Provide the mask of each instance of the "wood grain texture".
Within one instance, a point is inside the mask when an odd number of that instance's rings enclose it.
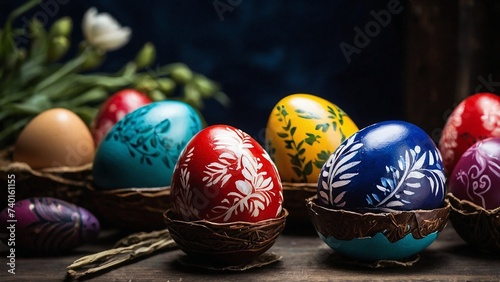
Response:
[[[379,269],[373,269],[339,264],[332,261],[332,252],[307,225],[303,227],[300,234],[287,230],[279,237],[275,245],[269,250],[283,257],[280,262],[263,267],[241,272],[214,272],[185,267],[179,263],[179,259],[185,255],[180,249],[156,255],[124,266],[91,278],[87,281],[247,281],[401,281],[405,280],[422,281],[450,280],[455,281],[498,281],[500,277],[500,256],[489,255],[478,253],[471,249],[460,239],[451,226],[446,227],[438,239],[421,254],[421,258],[414,266]],[[4,262],[0,276],[0,281],[61,281],[65,279],[66,267],[79,257],[108,248],[122,235],[107,230],[96,244],[85,246],[68,255],[49,258],[16,258],[16,276],[9,275]],[[3,245],[1,255],[5,262],[6,249]]]
[[[444,1],[421,0],[409,2],[406,21],[405,75],[404,87],[405,91],[405,113],[407,121],[414,123],[424,129],[437,143],[448,116],[454,107],[456,93],[458,61],[459,56],[458,45],[459,1],[448,0]]]

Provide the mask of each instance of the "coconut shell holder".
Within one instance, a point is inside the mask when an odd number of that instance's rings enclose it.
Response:
[[[383,232],[389,242],[393,243],[410,234],[416,239],[422,238],[436,231],[441,232],[446,226],[450,210],[449,205],[433,210],[420,210],[403,212],[387,213],[360,213],[344,210],[336,210],[323,207],[317,204],[317,195],[307,199],[306,202],[310,218],[317,232],[322,234],[326,237],[332,236],[339,240],[351,240],[357,238],[371,237],[378,233]],[[419,254],[403,259],[395,260],[381,260],[365,261],[347,257],[338,253],[334,252],[328,260],[335,264],[343,264],[373,268],[393,267],[404,266],[411,266],[418,262],[420,258]]]
[[[448,193],[446,200],[451,206],[450,217],[450,221],[453,227],[459,236],[472,247],[476,250],[487,253],[492,253],[500,255],[500,207],[492,210],[487,210],[469,201],[456,198],[452,193]]]
[[[85,188],[85,192],[88,196],[88,199],[92,199],[93,205],[93,210],[98,218],[103,220],[113,226],[126,229],[143,231],[164,229],[163,213],[170,208],[170,187],[136,188],[125,188],[109,190],[102,190],[95,187],[92,180],[89,180]]]
[[[270,264],[278,261],[282,258],[273,253],[265,253],[274,244],[284,227],[288,213],[286,209],[283,209],[281,216],[273,219],[265,220],[253,223],[249,222],[216,223],[205,220],[187,221],[183,220],[170,209],[164,213],[165,222],[172,237],[178,245],[187,255],[179,259],[180,263],[186,266],[192,266],[207,270],[217,270],[222,271],[226,270],[237,271],[241,271]]]
[[[11,174],[15,175],[16,200],[19,200],[31,197],[52,197],[67,201],[92,211],[92,202],[85,198],[85,188],[88,176],[92,174],[92,163],[84,165],[71,167],[65,166],[34,170],[28,164],[20,162],[12,162],[12,154],[13,148],[8,148],[0,151],[0,180],[4,183],[8,183],[8,178]],[[7,188],[3,193],[6,200],[7,198]]]
[[[311,225],[310,229],[314,231],[310,221],[306,205],[304,205],[304,201],[309,198],[317,194],[317,183],[300,183],[282,182],[283,190],[283,198],[284,196],[283,204],[284,208],[286,208],[289,213],[287,220],[287,225],[284,229],[290,229],[295,231],[296,227],[303,229],[305,225]]]

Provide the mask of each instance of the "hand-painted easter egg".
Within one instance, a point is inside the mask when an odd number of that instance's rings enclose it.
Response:
[[[449,117],[443,130],[439,143],[439,149],[442,155],[446,173],[449,175],[464,152],[477,141],[490,137],[500,137],[500,97],[491,93],[478,93],[464,99],[453,111]]]
[[[93,174],[95,186],[101,189],[161,187],[170,185],[173,170],[179,155],[186,144],[202,127],[200,116],[193,108],[184,102],[168,100],[148,104],[135,110],[127,115],[115,125],[100,144],[97,150],[93,166]]]
[[[477,142],[464,152],[459,160],[450,176],[449,185],[450,192],[457,198],[470,201],[486,209],[494,209],[500,207],[500,174],[500,137],[490,137]]]
[[[100,108],[98,113],[92,125],[91,131],[96,148],[105,136],[115,124],[129,113],[142,106],[151,103],[152,101],[148,96],[134,89],[123,89],[110,96]]]
[[[224,223],[237,221],[256,222],[281,216],[283,198],[281,181],[277,169],[267,153],[251,136],[239,129],[226,125],[213,125],[204,129],[192,138],[180,156],[173,174],[171,188],[172,209],[179,216],[189,221],[203,219],[214,222]]]
[[[432,139],[421,129],[415,125],[401,121],[386,121],[371,125],[362,129],[344,141],[330,157],[322,168],[318,183],[318,195],[319,203],[325,207],[362,212],[388,212],[398,210],[435,209],[442,206],[445,193],[445,176],[441,156]]]
[[[323,164],[338,146],[349,136],[358,131],[358,127],[344,111],[334,104],[322,98],[308,94],[292,94],[280,100],[275,106],[268,119],[266,134],[266,149],[275,163],[284,182],[313,183],[317,181],[317,177]]]
[[[100,231],[100,224],[94,215],[85,209],[64,201],[49,197],[40,197],[21,200],[4,209],[0,214],[0,233],[2,240],[7,246],[14,247],[20,251],[46,255],[59,253],[68,251],[96,239]]]
[[[81,166],[92,162],[94,157],[95,152],[94,143],[90,131],[85,123],[74,113],[69,110],[61,108],[52,108],[41,113],[31,120],[21,132],[16,142],[13,154],[13,161],[27,163],[31,168],[36,169],[52,167],[69,166]]]

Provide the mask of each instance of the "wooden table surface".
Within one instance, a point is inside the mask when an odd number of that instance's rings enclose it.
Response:
[[[88,281],[249,281],[398,281],[406,280],[421,281],[479,281],[500,281],[500,256],[488,255],[475,252],[461,240],[449,224],[435,242],[421,253],[420,260],[412,267],[375,268],[352,266],[336,263],[332,259],[332,252],[308,226],[302,234],[288,230],[282,233],[275,244],[269,251],[283,257],[280,261],[270,265],[241,272],[220,272],[206,271],[190,267],[186,267],[179,263],[179,259],[186,255],[178,249],[165,252],[137,261],[90,278]],[[102,233],[98,242],[79,248],[69,255],[47,258],[16,258],[16,275],[8,274],[6,263],[1,263],[0,281],[61,281],[65,279],[66,267],[79,258],[111,247],[123,234],[107,231]],[[6,261],[6,247],[2,245],[1,252],[2,261]]]

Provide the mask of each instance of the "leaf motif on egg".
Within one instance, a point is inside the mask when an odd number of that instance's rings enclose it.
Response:
[[[100,225],[96,218],[87,211],[73,204],[53,198],[47,197],[30,198],[17,202],[15,211],[18,217],[24,221],[16,228],[21,232],[17,243],[21,248],[32,251],[49,254],[72,249],[81,245],[87,241],[95,239],[100,229]]]
[[[149,112],[156,105],[152,104],[148,104],[133,112],[124,117],[123,123],[118,123],[115,130],[111,131],[106,137],[107,140],[112,138],[126,145],[129,155],[133,158],[137,157],[140,158],[140,164],[146,164],[152,166],[152,159],[160,157],[161,154],[159,150],[151,150],[160,147],[167,149],[167,155],[160,158],[167,168],[173,168],[176,161],[178,152],[182,149],[185,144],[176,142],[168,137],[168,133],[171,128],[171,121],[166,119],[153,126],[144,122],[138,124],[137,120]],[[190,131],[191,137],[199,130],[191,125]]]
[[[428,180],[429,188],[436,197],[440,191],[440,185],[445,182],[445,176],[443,171],[439,169],[427,169],[426,167],[434,165],[435,161],[441,158],[439,152],[429,150],[421,154],[421,148],[417,145],[412,149],[406,150],[404,157],[400,156],[398,162],[398,167],[390,166],[386,166],[386,170],[388,177],[381,177],[381,185],[377,185],[378,190],[382,192],[385,197],[381,201],[376,194],[368,195],[366,199],[368,204],[380,209],[390,211],[395,207],[403,206],[412,203],[407,199],[402,198],[398,192],[402,191],[403,195],[411,196],[415,194],[414,189],[418,189],[422,187],[422,179],[426,178]]]
[[[364,145],[358,142],[354,142],[355,138],[354,137],[347,140],[346,144],[342,143],[326,163],[324,164],[326,169],[322,170],[323,177],[327,177],[326,180],[321,180],[321,184],[319,192],[320,198],[324,203],[329,203],[333,206],[342,207],[346,204],[343,198],[346,192],[345,190],[334,197],[333,192],[337,189],[344,187],[351,182],[350,178],[352,178],[359,174],[356,172],[343,174],[346,170],[353,168],[361,162],[359,160],[348,162],[352,159],[359,153],[359,149]],[[342,155],[344,157],[339,160]]]
[[[260,213],[268,207],[275,196],[273,180],[263,167],[260,157],[253,156],[248,150],[254,147],[251,140],[250,136],[237,129],[226,128],[225,131],[219,133],[214,139],[214,150],[220,152],[217,160],[205,165],[202,175],[202,180],[205,190],[216,189],[224,190],[228,185],[234,185],[236,189],[230,192],[215,206],[211,210],[213,220],[222,219],[225,223],[234,215],[243,212],[247,212],[253,217],[258,217]],[[205,153],[193,147],[185,153],[186,157],[183,161],[177,164],[180,171],[180,189],[177,190],[179,194],[175,199],[179,211],[188,217],[198,217],[199,210],[197,206],[196,197],[193,197],[193,191],[190,186],[190,175],[189,164],[197,154]],[[232,180],[233,172],[242,174],[243,179]],[[261,157],[270,160],[269,156],[264,152]],[[281,207],[276,214],[281,214]]]
[[[277,137],[284,139],[286,146],[284,147],[294,153],[287,153],[290,158],[290,163],[296,175],[299,179],[295,182],[307,182],[307,177],[313,173],[313,165],[320,169],[331,154],[329,150],[323,150],[317,154],[315,159],[307,161],[305,156],[307,145],[312,146],[316,143],[320,143],[321,136],[314,132],[310,133],[305,133],[307,137],[302,140],[297,140],[295,134],[297,127],[292,124],[292,119],[288,118],[288,113],[285,105],[280,105],[276,106],[277,112],[275,115],[279,121],[284,124],[281,132],[277,132]],[[307,120],[316,120],[321,121],[315,125],[315,130],[323,133],[327,132],[330,128],[334,131],[338,131],[340,135],[340,142],[344,141],[346,137],[339,125],[343,125],[343,117],[348,115],[339,109],[336,110],[327,105],[328,113],[327,119],[333,120],[330,122],[321,122],[322,118],[313,112],[302,110],[304,109],[295,109],[296,117]]]
[[[404,155],[400,155],[396,166],[385,166],[386,176],[380,178],[380,183],[376,184],[377,192],[370,193],[365,195],[367,206],[373,208],[384,211],[394,211],[394,207],[401,207],[411,203],[410,199],[404,196],[411,196],[415,194],[414,189],[420,189],[425,178],[432,193],[437,197],[442,193],[445,176],[443,170],[438,168],[426,168],[429,167],[434,167],[435,163],[441,160],[441,156],[437,150],[429,150],[422,152],[421,147],[417,145],[405,151]],[[359,172],[355,167],[361,163],[361,156],[360,151],[364,144],[360,142],[355,142],[356,138],[356,133],[346,141],[348,142],[342,143],[326,163],[322,173],[322,180],[320,180],[319,191],[320,200],[325,203],[329,204],[333,207],[341,208],[346,205],[345,194],[346,196],[348,186],[354,178],[359,176]]]
[[[194,154],[193,152],[196,147],[192,147],[190,150],[185,153],[186,156],[183,162],[176,163],[176,169],[180,169],[180,174],[179,178],[180,182],[180,189],[174,190],[180,194],[176,199],[176,205],[180,213],[188,217],[192,217],[199,218],[199,209],[195,208],[195,204],[193,201],[193,191],[190,186],[190,178],[191,174],[189,170],[188,171],[188,166],[191,161]]]

